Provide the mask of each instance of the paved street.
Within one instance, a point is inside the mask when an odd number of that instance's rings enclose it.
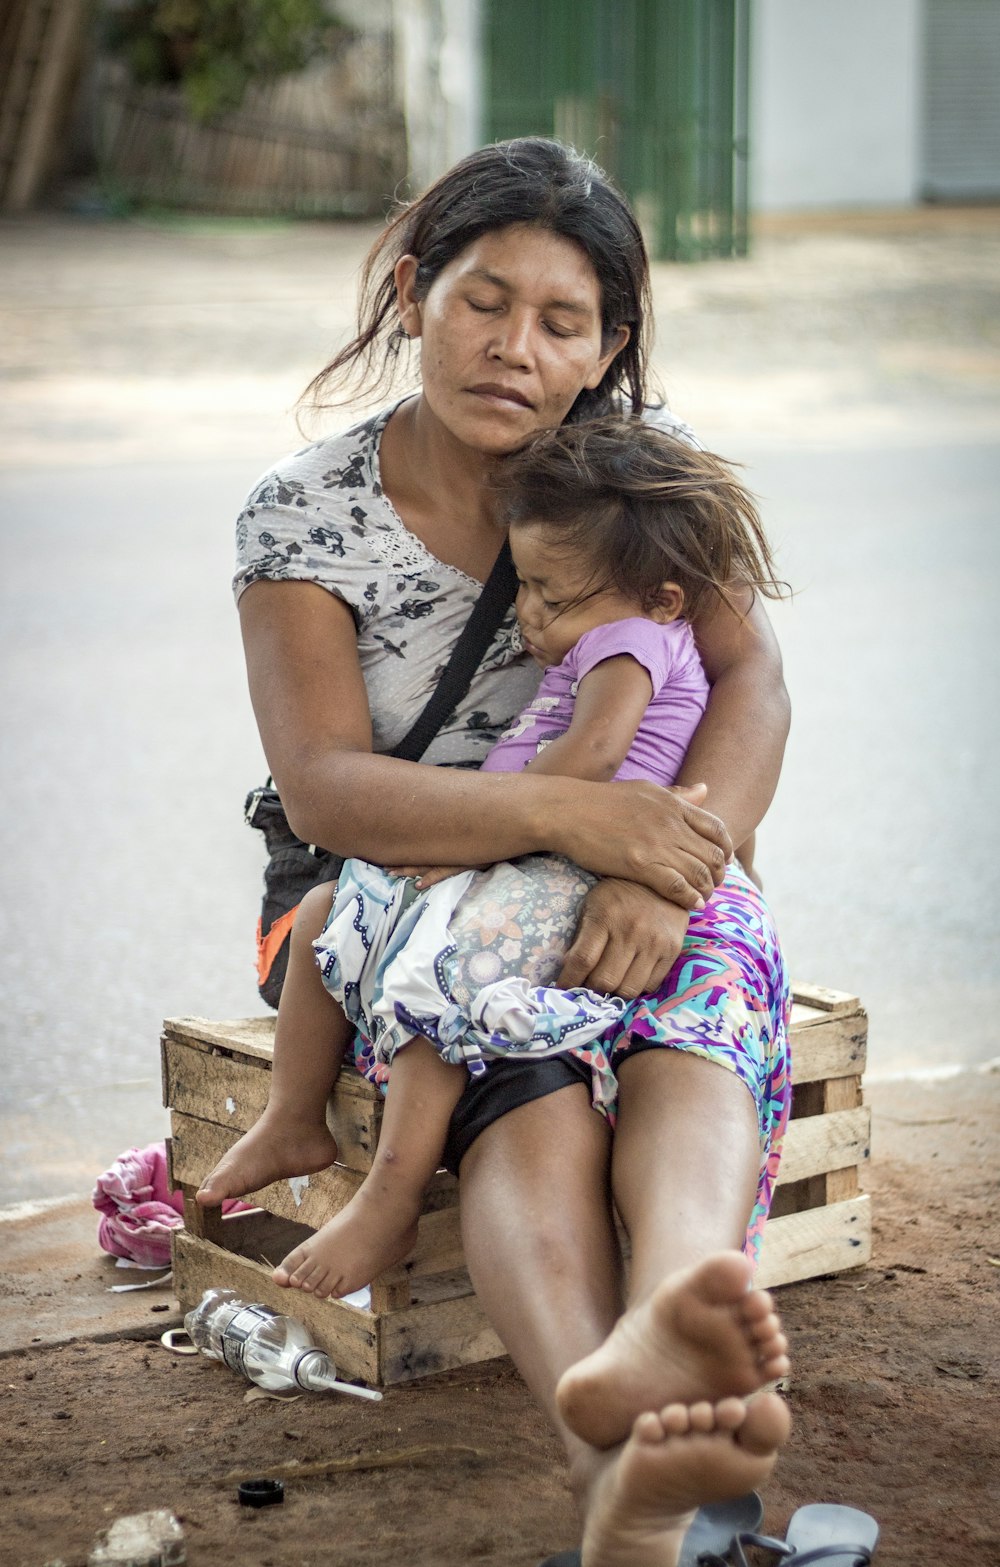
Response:
[[[0,915],[3,1093],[0,1120],[0,1203],[81,1191],[121,1148],[160,1135],[158,1029],[164,1014],[242,1015],[257,1010],[251,951],[262,854],[240,815],[245,790],[263,777],[229,593],[232,518],[258,470],[298,440],[288,409],[349,322],[355,276],[371,227],[216,224],[95,224],[38,216],[0,224],[0,522],[3,532],[2,630],[7,802],[0,829],[6,891]],[[1000,1055],[1000,922],[996,892],[1000,685],[995,618],[1000,480],[1000,210],[770,224],[749,262],[657,267],[658,360],[671,405],[727,456],[744,461],[796,600],[775,610],[796,714],[780,793],[761,833],[761,864],[796,976],[859,993],[871,1013],[871,1066],[877,1076],[980,1063]]]

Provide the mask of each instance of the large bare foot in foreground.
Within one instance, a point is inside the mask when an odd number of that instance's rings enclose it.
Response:
[[[371,1174],[349,1203],[317,1232],[290,1253],[275,1269],[272,1277],[280,1286],[300,1289],[321,1298],[346,1295],[370,1283],[379,1274],[405,1259],[416,1243],[422,1191],[405,1196],[395,1191],[391,1197],[368,1189],[372,1182]]]
[[[699,1504],[743,1495],[761,1484],[769,1474],[791,1427],[789,1413],[777,1394],[759,1394],[749,1406],[733,1396],[716,1403],[675,1404],[638,1416],[626,1443],[614,1454],[602,1455],[603,1471],[598,1475],[592,1490],[582,1549],[582,1567],[676,1567],[685,1533]]]
[[[267,1109],[259,1120],[228,1152],[202,1183],[195,1200],[203,1207],[216,1207],[226,1200],[258,1192],[276,1180],[315,1173],[333,1164],[337,1153],[337,1145],[325,1122],[307,1121]]]
[[[741,1252],[719,1253],[691,1269],[669,1276],[649,1297],[624,1313],[603,1345],[565,1372],[555,1391],[559,1410],[570,1429],[592,1445],[603,1449],[625,1440],[638,1413],[670,1403],[720,1398],[728,1394],[747,1395],[788,1372],[787,1344],[768,1294],[751,1288],[752,1268]]]

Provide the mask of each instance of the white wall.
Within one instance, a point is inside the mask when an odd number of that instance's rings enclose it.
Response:
[[[479,0],[395,0],[394,9],[398,57],[408,140],[408,177],[417,192],[479,145],[481,114],[481,57]]]
[[[788,210],[816,207],[910,204],[918,197],[921,101],[922,0],[751,0],[750,201],[754,210]]]

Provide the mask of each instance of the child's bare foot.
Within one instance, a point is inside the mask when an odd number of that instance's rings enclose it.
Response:
[[[337,1144],[325,1123],[301,1120],[268,1108],[258,1122],[235,1144],[206,1178],[196,1194],[196,1201],[203,1207],[219,1206],[225,1199],[242,1197],[260,1191],[278,1179],[316,1173],[332,1164],[336,1158]]]
[[[602,1469],[592,1487],[582,1550],[583,1567],[676,1567],[685,1533],[699,1504],[743,1495],[765,1481],[789,1432],[790,1416],[780,1397],[772,1393],[758,1395],[749,1406],[733,1396],[716,1403],[675,1404],[637,1416],[628,1439],[616,1452],[601,1455]]]
[[[406,1258],[416,1243],[422,1192],[406,1197],[394,1191],[392,1197],[368,1190],[371,1175],[341,1212],[286,1257],[275,1269],[272,1277],[280,1286],[300,1289],[321,1298],[344,1296],[370,1283],[378,1275]]]
[[[667,1278],[648,1298],[625,1313],[602,1346],[566,1371],[555,1392],[560,1413],[572,1431],[594,1446],[604,1448],[625,1440],[638,1413],[671,1402],[749,1394],[788,1371],[787,1344],[768,1294],[751,1288],[752,1269],[741,1253],[729,1252],[713,1256],[694,1268]]]

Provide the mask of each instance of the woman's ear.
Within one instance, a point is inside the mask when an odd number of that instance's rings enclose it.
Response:
[[[584,383],[587,388],[592,390],[598,387],[612,361],[623,349],[629,341],[631,334],[630,328],[626,325],[621,325],[615,330],[606,348],[602,348],[602,352],[597,364],[596,368]]]
[[[682,617],[684,606],[684,594],[678,584],[669,581],[662,584],[652,616],[657,622],[665,624]]]
[[[401,328],[410,339],[420,338],[422,327],[422,320],[419,301],[415,297],[416,276],[419,264],[418,258],[407,253],[397,261],[394,270],[398,314]]]

